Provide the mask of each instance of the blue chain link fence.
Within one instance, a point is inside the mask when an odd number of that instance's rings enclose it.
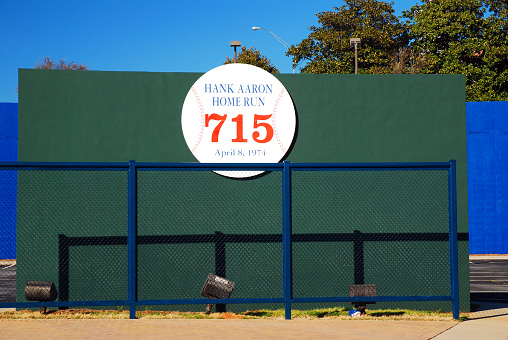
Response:
[[[291,308],[357,303],[366,299],[350,293],[353,286],[375,286],[376,292],[367,299],[381,307],[404,301],[414,303],[451,303],[454,317],[459,317],[455,171],[455,163],[365,164],[299,164],[287,162],[275,164],[151,164],[130,162],[126,163],[0,163],[0,181],[14,177],[17,181],[17,232],[15,280],[7,276],[7,270],[0,270],[0,308],[128,306],[131,318],[135,318],[135,311],[147,306],[169,307],[181,310],[199,310],[212,301],[199,295],[209,272],[235,282],[235,288],[230,298],[213,300],[218,311],[228,308],[246,310],[256,306],[284,306],[287,318],[291,317]],[[57,301],[29,301],[25,294],[28,281],[53,282],[58,293]],[[218,171],[265,171],[254,179],[232,179],[219,175]],[[0,221],[8,220],[13,212],[3,208],[0,212]],[[0,269],[10,267],[6,262]]]

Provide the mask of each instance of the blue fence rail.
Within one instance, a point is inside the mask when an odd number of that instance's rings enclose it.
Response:
[[[105,306],[128,305],[131,319],[136,317],[136,307],[147,305],[194,305],[211,303],[208,299],[196,298],[148,299],[140,298],[138,293],[139,277],[138,272],[139,246],[146,244],[215,244],[215,266],[217,275],[225,274],[225,244],[240,243],[274,243],[281,244],[282,252],[282,296],[274,297],[234,298],[212,300],[216,304],[284,303],[286,319],[291,319],[292,303],[352,303],[362,301],[366,298],[340,295],[317,296],[300,289],[295,294],[294,249],[297,245],[313,243],[321,245],[331,243],[346,243],[354,245],[354,284],[365,284],[365,245],[376,242],[400,243],[415,242],[430,242],[448,244],[449,273],[445,275],[449,280],[448,293],[416,295],[403,293],[395,295],[385,294],[369,297],[368,301],[379,302],[406,301],[452,301],[453,318],[459,319],[459,302],[457,244],[457,221],[455,160],[444,163],[390,163],[368,164],[307,164],[286,162],[274,164],[212,164],[176,163],[104,163],[0,163],[0,171],[60,170],[65,171],[83,171],[92,170],[103,171],[114,170],[127,172],[127,235],[110,237],[90,235],[86,237],[59,235],[58,266],[59,301],[51,302],[22,302],[18,297],[17,302],[0,303],[0,308]],[[293,189],[295,185],[291,177],[318,172],[398,172],[402,171],[427,172],[435,170],[444,171],[447,175],[447,205],[445,209],[448,215],[446,232],[405,232],[400,230],[393,232],[362,232],[358,230],[351,232],[342,232],[338,230],[331,232],[304,232],[300,229],[295,232],[293,225],[295,218]],[[240,235],[229,233],[216,232],[215,234],[154,236],[138,234],[138,174],[145,171],[208,171],[261,171],[281,173],[281,232],[273,234]],[[73,300],[69,295],[68,261],[69,247],[84,245],[99,245],[106,244],[127,245],[127,299]],[[305,194],[299,194],[302,201],[298,205],[305,204]],[[402,287],[405,282],[398,282]]]

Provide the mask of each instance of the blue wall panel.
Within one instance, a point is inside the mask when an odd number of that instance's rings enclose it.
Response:
[[[0,174],[0,259],[16,259],[16,205],[17,175],[15,171],[2,171]],[[18,103],[0,103],[0,161],[17,161],[18,147]]]
[[[17,161],[18,137],[18,103],[0,103],[0,161]]]
[[[470,254],[508,254],[508,102],[466,102],[467,118],[468,176]]]

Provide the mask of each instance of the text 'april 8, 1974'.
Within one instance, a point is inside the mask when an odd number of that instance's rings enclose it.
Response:
[[[248,150],[232,148],[232,149],[223,150],[217,149],[214,155],[216,157],[224,158],[233,157],[243,157],[247,156],[251,157],[256,156],[260,157],[262,156],[266,156],[266,149],[248,149]]]

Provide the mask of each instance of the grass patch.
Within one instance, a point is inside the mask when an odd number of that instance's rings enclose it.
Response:
[[[350,317],[347,308],[331,308],[308,310],[292,310],[292,319],[327,319],[360,320],[393,320],[416,321],[458,321],[453,319],[452,313],[445,313],[438,311],[420,311],[396,309],[376,310],[367,310],[365,315],[358,317]],[[137,311],[135,316],[139,319],[285,319],[285,309],[272,310],[264,309],[259,310],[236,313],[231,312],[206,314],[201,312],[157,311],[151,310]],[[98,310],[84,309],[48,310],[46,314],[42,314],[38,311],[23,310],[19,311],[10,311],[0,312],[0,319],[129,319],[129,312],[119,308],[116,310]],[[467,320],[467,314],[463,314],[460,321]]]
[[[365,315],[358,317],[349,317],[349,309],[336,307],[332,308],[309,310],[292,310],[291,318],[296,319],[333,319],[356,320],[395,320],[418,321],[458,321],[453,318],[452,313],[445,313],[438,311],[419,311],[398,309],[372,310],[367,310]],[[241,313],[247,316],[258,318],[285,318],[284,310],[257,310]],[[466,314],[461,317],[463,318],[467,318]]]

